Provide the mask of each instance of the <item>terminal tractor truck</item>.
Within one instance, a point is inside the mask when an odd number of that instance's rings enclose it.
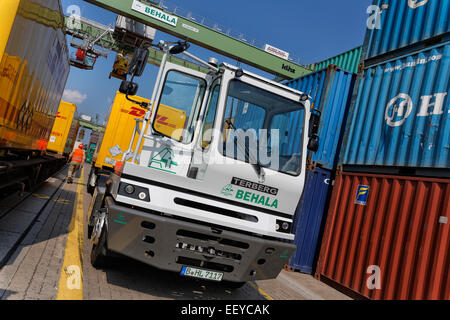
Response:
[[[276,278],[295,250],[293,228],[293,216],[304,188],[307,150],[317,151],[320,112],[311,108],[310,97],[306,94],[260,76],[225,63],[218,65],[216,59],[205,62],[186,51],[190,45],[186,42],[161,42],[157,45],[164,53],[150,103],[134,101],[139,86],[132,79],[143,74],[149,51],[143,47],[136,50],[129,71],[130,81],[123,81],[120,90],[126,97],[147,110],[144,119],[137,119],[129,149],[123,156],[123,162],[118,162],[113,173],[106,175],[91,175],[89,183],[94,192],[90,207],[88,235],[92,243],[91,262],[94,267],[105,267],[112,254],[126,256],[163,270],[173,271],[183,276],[223,282],[239,287],[248,281]],[[158,108],[166,105],[186,112],[186,121],[169,136],[158,130],[154,119],[161,119]],[[208,68],[209,72],[205,74],[167,61],[167,56],[182,53]]]

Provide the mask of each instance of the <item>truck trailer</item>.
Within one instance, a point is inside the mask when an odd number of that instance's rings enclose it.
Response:
[[[14,187],[19,184],[22,188],[31,187],[48,178],[50,174],[62,167],[65,162],[62,157],[45,154],[60,102],[69,73],[69,67],[68,50],[65,35],[63,9],[60,0],[41,1],[37,2],[28,0],[9,0],[1,1],[0,22],[0,179],[0,189]]]

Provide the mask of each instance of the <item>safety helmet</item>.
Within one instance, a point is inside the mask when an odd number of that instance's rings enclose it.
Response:
[[[79,149],[83,149],[84,147],[83,143],[82,145],[81,143],[79,146]]]

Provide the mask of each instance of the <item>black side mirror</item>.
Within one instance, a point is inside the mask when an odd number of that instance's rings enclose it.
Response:
[[[149,57],[149,53],[148,49],[142,48],[137,48],[133,56],[133,58],[129,66],[129,74],[132,76],[136,76],[138,77],[142,75],[145,69]]]
[[[321,113],[319,110],[315,109],[313,109],[313,110],[310,117],[309,126],[309,137],[314,137],[312,136],[318,135],[319,131],[320,122],[321,118]]]
[[[307,148],[311,151],[313,152],[317,152],[319,148],[319,138],[316,134],[315,136],[310,137]]]
[[[177,54],[181,53],[187,50],[190,46],[190,44],[186,42],[183,42],[179,41],[177,45],[176,45],[170,49],[169,53],[174,55]]]
[[[312,151],[313,152],[317,152],[319,148],[319,136],[318,136],[321,117],[321,113],[318,109],[314,109],[311,114],[310,118],[309,127],[309,135],[308,150]]]
[[[126,81],[122,81],[121,86],[120,84],[119,92],[126,95],[130,95],[132,96],[136,95],[139,87],[137,83]]]

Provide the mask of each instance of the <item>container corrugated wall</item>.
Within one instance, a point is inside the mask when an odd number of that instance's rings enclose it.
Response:
[[[344,70],[353,73],[357,74],[361,57],[362,50],[362,46],[356,48],[336,56],[315,64],[314,70],[317,71],[324,69],[330,65],[335,65]]]
[[[429,299],[450,300],[450,221],[450,180],[373,175],[360,175],[352,173],[344,173],[336,178],[317,269],[317,276],[325,277],[370,299]],[[367,197],[366,205],[356,204],[358,186],[365,186],[369,189],[359,188],[359,197]]]
[[[306,182],[303,195],[296,210],[294,219],[295,231],[295,237],[294,244],[298,247],[291,259],[288,265],[294,269],[301,272],[311,274],[314,270],[320,233],[324,216],[328,208],[328,203],[330,194],[332,187],[331,172],[320,168],[316,168],[312,171],[307,171],[306,176]]]
[[[449,80],[450,44],[446,43],[428,50],[371,67],[364,71],[360,80],[357,99],[351,106],[342,148],[341,163],[345,165],[411,167],[432,168],[450,168],[450,127],[448,95],[450,85]]]
[[[314,108],[319,109],[322,113],[319,135],[320,140],[318,152],[312,154],[312,161],[329,170],[334,170],[337,164],[337,157],[339,153],[343,132],[343,127],[345,123],[348,110],[350,106],[351,98],[355,82],[356,75],[338,68],[334,65],[330,65],[325,69],[286,83],[288,86],[306,93],[310,95],[314,104]]]
[[[380,22],[379,28],[368,28],[366,35],[363,52],[363,58],[368,59],[385,54],[389,52],[417,44],[422,41],[442,35],[450,31],[449,21],[450,1],[444,0],[374,0],[373,5],[377,6],[381,9]],[[368,23],[372,26],[376,19],[369,19]],[[371,18],[375,18],[376,13],[373,10]]]

